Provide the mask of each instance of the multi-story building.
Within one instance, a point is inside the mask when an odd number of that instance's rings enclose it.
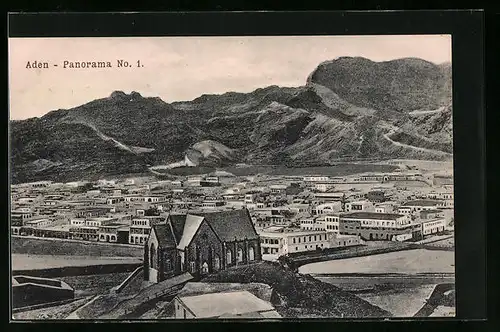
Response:
[[[27,227],[35,228],[39,228],[46,227],[52,224],[54,222],[47,216],[35,216],[31,218],[24,221],[24,225]]]
[[[424,210],[420,211],[420,217],[422,220],[426,220],[439,218],[443,218],[444,216],[444,211],[436,209],[437,210]]]
[[[329,181],[329,177],[327,176],[305,176],[304,178],[303,176],[303,181],[306,182],[325,182]]]
[[[203,200],[202,207],[205,208],[214,208],[223,207],[225,204],[226,203],[222,200],[205,200],[204,202]]]
[[[317,205],[312,207],[311,209],[311,213],[313,216],[330,214],[341,211],[341,203],[339,202],[335,202],[333,203],[326,203]]]
[[[356,212],[373,210],[373,205],[371,202],[367,201],[359,201],[355,202],[346,202],[345,205],[345,211],[348,212]]]
[[[129,238],[128,243],[132,244],[143,245],[146,241],[150,233],[151,229],[153,225],[159,224],[165,221],[165,218],[158,216],[146,217],[142,216],[144,217],[139,217],[133,218],[131,224],[129,234]]]
[[[426,220],[422,222],[422,233],[424,236],[439,233],[444,231],[446,226],[446,220],[443,218],[435,218],[437,219]]]
[[[315,193],[314,196],[316,201],[323,202],[340,202],[344,200],[345,200],[345,194],[342,192],[327,192],[323,193]]]
[[[267,232],[265,231],[259,232],[262,254],[265,255],[267,254],[280,255],[283,253],[284,240],[283,233],[277,232]]]
[[[405,203],[398,209],[398,212],[402,214],[411,214],[420,213],[420,211],[427,210],[435,210],[438,208],[443,206],[443,203],[437,200],[413,200]]]
[[[110,223],[108,224],[99,226],[98,234],[99,236],[99,241],[103,242],[120,243],[128,243],[128,234],[125,234],[125,239],[122,238],[124,237],[119,235],[124,233],[119,231],[123,230],[128,229],[127,225],[119,223]]]
[[[261,246],[264,254],[274,254],[278,256],[302,252],[313,251],[321,249],[325,249],[329,247],[329,239],[326,231],[322,230],[301,230],[303,231],[283,232],[260,232],[259,235],[261,239]]]
[[[319,218],[305,218],[300,220],[300,229],[304,231],[320,230],[324,230],[325,227],[322,221],[323,221],[321,217]]]
[[[324,223],[325,227],[325,231],[339,234],[340,220],[340,216],[338,215],[326,215],[325,217],[324,215],[325,220]]]
[[[397,235],[406,234],[412,234],[413,229],[410,218],[407,215],[399,214],[364,212],[354,212],[346,214],[340,216],[339,228],[340,234],[357,235],[365,240],[394,240]]]
[[[364,175],[354,178],[353,181],[356,182],[383,182],[384,180],[384,175],[378,174],[366,174],[368,175]]]
[[[99,239],[99,227],[95,226],[77,225],[70,227],[70,234],[72,239],[77,239],[89,241],[98,241]]]

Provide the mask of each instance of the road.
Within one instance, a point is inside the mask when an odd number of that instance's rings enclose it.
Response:
[[[428,110],[424,111],[422,110],[418,110],[412,111],[407,114],[412,115],[422,115],[438,113],[442,112],[445,108],[446,107],[441,107],[435,110]]]
[[[398,146],[410,149],[417,151],[436,154],[441,155],[452,156],[452,154],[438,150],[429,149],[406,144],[392,140],[391,137],[400,128],[392,126],[391,126],[389,132],[382,136],[392,144]]]

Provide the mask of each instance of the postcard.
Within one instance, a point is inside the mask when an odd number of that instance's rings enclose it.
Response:
[[[234,36],[27,38],[9,38],[10,224],[12,320],[139,320],[236,319],[267,320],[345,318],[455,317],[455,279],[452,69],[451,35],[333,35],[329,36]]]

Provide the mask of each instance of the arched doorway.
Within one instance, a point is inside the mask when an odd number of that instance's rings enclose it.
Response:
[[[249,247],[249,251],[248,255],[249,257],[249,261],[254,261],[255,259],[255,254],[254,249],[253,247]]]
[[[371,232],[369,235],[369,239],[372,240],[373,240],[373,235]]]

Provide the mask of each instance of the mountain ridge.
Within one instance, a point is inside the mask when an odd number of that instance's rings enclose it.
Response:
[[[11,122],[11,146],[12,182],[23,182],[47,178],[58,180],[106,176],[114,174],[144,172],[150,167],[175,163],[194,153],[199,165],[221,166],[236,163],[289,165],[294,166],[333,164],[337,160],[348,158],[355,159],[373,158],[377,159],[402,158],[449,160],[452,143],[451,116],[451,90],[451,73],[445,69],[437,74],[426,69],[437,65],[412,59],[400,59],[386,62],[396,69],[391,70],[394,82],[407,82],[410,76],[419,82],[408,96],[395,84],[387,86],[387,74],[376,85],[372,80],[373,61],[360,58],[343,57],[338,59],[321,63],[309,76],[304,87],[282,87],[275,85],[257,89],[249,93],[229,92],[220,95],[206,94],[192,100],[168,103],[157,97],[144,97],[138,92],[113,91],[108,97],[96,99],[68,110],[54,110],[41,117]],[[365,75],[373,96],[357,99],[359,92],[348,95],[356,82]],[[430,94],[427,90],[437,85],[431,81],[439,75],[440,93]],[[418,106],[419,112],[405,106],[418,104],[427,93],[429,99]],[[378,100],[373,97],[387,94],[386,99]],[[345,67],[346,62],[350,64],[348,74]],[[200,152],[196,147],[209,153]]]

